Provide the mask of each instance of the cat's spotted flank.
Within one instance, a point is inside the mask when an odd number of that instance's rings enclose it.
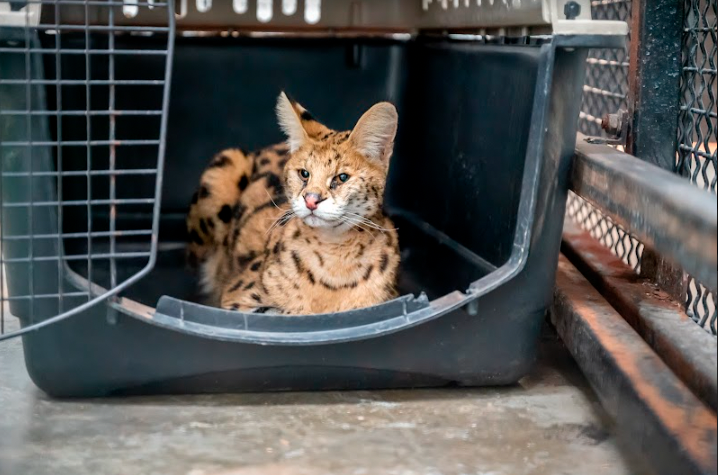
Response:
[[[288,137],[288,142],[250,154],[237,149],[226,150],[216,156],[202,175],[187,218],[189,238],[188,254],[190,262],[199,267],[202,287],[214,305],[239,311],[302,314],[337,312],[377,304],[396,296],[395,284],[399,258],[397,234],[391,221],[382,211],[384,189],[397,126],[396,108],[388,103],[377,103],[361,117],[352,131],[336,132],[319,123],[301,106],[282,93],[278,98],[277,113],[280,125]]]

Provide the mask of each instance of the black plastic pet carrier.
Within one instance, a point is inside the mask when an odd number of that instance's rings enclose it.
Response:
[[[19,317],[22,330],[2,333],[0,340],[22,334],[28,372],[39,387],[54,396],[90,396],[116,394],[510,384],[522,377],[534,362],[539,331],[552,294],[588,47],[623,47],[625,23],[591,21],[588,0],[366,0],[362,1],[182,0],[0,0],[0,160],[3,320]],[[399,113],[399,129],[384,204],[399,230],[401,253],[400,298],[374,307],[337,314],[294,317],[244,314],[198,304],[196,277],[186,269],[184,217],[201,171],[215,152],[227,147],[257,148],[283,140],[272,107],[280,90],[287,90],[332,129],[349,129],[365,109],[382,99],[395,103]]]

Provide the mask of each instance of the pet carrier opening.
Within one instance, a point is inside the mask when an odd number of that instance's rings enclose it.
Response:
[[[83,396],[119,393],[188,392],[506,384],[519,380],[533,362],[541,321],[552,294],[587,47],[622,45],[625,24],[591,22],[586,2],[518,2],[500,16],[495,5],[454,6],[451,2],[325,2],[315,22],[300,17],[314,2],[299,2],[297,17],[275,8],[268,23],[260,1],[244,14],[225,12],[231,4],[180,4],[176,26],[171,3],[45,0],[27,5],[19,27],[2,29],[0,96],[2,200],[0,236],[10,312],[22,321],[27,368],[38,387],[55,396]],[[280,90],[288,90],[322,122],[338,130],[350,129],[364,110],[383,99],[396,104],[400,124],[386,186],[385,207],[398,228],[401,252],[400,298],[373,307],[335,314],[295,317],[243,314],[199,304],[196,278],[186,267],[184,218],[200,174],[213,154],[227,147],[254,149],[283,141],[272,107]],[[441,27],[462,29],[461,35],[423,32]],[[293,27],[306,33],[247,33]],[[33,24],[30,6],[43,7]],[[351,4],[361,4],[361,15],[353,12]],[[513,30],[524,36],[506,37]]]

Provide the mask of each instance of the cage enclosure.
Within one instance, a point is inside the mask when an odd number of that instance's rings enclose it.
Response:
[[[511,384],[531,368],[544,313],[552,295],[587,47],[622,46],[627,26],[621,22],[591,22],[588,1],[433,2],[429,1],[288,1],[165,3],[159,1],[39,0],[0,2],[0,139],[2,278],[9,312],[20,319],[22,330],[0,338],[22,335],[27,368],[34,382],[48,394],[67,397],[118,394]],[[195,277],[186,269],[184,217],[201,171],[215,152],[227,147],[259,148],[283,140],[274,116],[273,104],[279,91],[288,90],[320,120],[336,130],[349,129],[367,107],[384,99],[396,104],[400,121],[384,204],[398,227],[401,247],[400,298],[374,307],[336,314],[295,317],[246,314],[207,307],[197,302]]]

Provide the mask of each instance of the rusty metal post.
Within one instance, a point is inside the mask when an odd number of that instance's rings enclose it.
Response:
[[[629,73],[629,126],[626,152],[670,171],[675,171],[678,117],[680,106],[681,44],[683,20],[683,2],[674,0],[634,0],[632,7],[632,16]]]
[[[629,123],[626,141],[626,152],[669,171],[674,171],[676,167],[677,130],[680,107],[681,42],[682,36],[684,2],[673,0],[634,0],[632,7],[632,14],[629,74]],[[675,298],[684,299],[687,281],[682,270],[671,265],[652,249],[647,247],[643,254],[641,270],[642,275],[655,281]]]

